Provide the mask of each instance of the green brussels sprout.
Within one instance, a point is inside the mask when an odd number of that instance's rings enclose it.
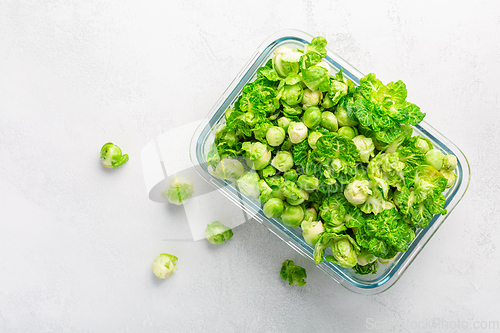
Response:
[[[326,109],[329,109],[333,107],[334,105],[334,103],[330,96],[327,94],[325,94],[325,95],[322,102],[321,106]]]
[[[220,157],[218,153],[217,147],[215,143],[212,143],[206,157],[207,164],[213,168],[214,170],[220,161]]]
[[[305,220],[301,222],[302,235],[303,237],[305,242],[309,245],[314,247],[318,240],[321,234],[321,233],[325,232],[325,228],[322,222],[321,221]]]
[[[318,91],[313,91],[309,89],[305,89],[303,93],[302,102],[303,106],[303,109],[306,109],[312,106],[317,106],[321,101],[322,97],[322,93]]]
[[[357,136],[358,132],[356,128],[354,127],[344,126],[339,128],[338,133],[339,135],[348,139],[351,140],[356,136]]]
[[[226,141],[230,146],[234,146],[237,142],[238,143],[240,138],[237,132],[233,130],[228,130],[226,126],[227,125],[221,125],[217,130],[215,134],[215,142],[217,142]]]
[[[329,77],[331,73],[331,69],[329,65],[323,60],[317,64],[315,65],[317,66],[325,68],[327,70],[327,74]]]
[[[274,51],[274,54],[272,59],[272,63],[273,69],[277,72],[279,76],[284,77],[288,76],[288,74],[293,73],[297,74],[299,70],[299,63],[302,53],[295,51],[288,47],[284,46]]]
[[[243,164],[239,161],[235,159],[227,158],[223,158],[218,164],[214,175],[219,178],[227,180],[234,182],[242,177],[244,173],[244,168]]]
[[[364,163],[368,163],[370,159],[370,158],[374,157],[374,154],[375,146],[372,139],[368,138],[363,135],[358,135],[352,139],[357,149],[360,153],[360,160]]]
[[[364,203],[368,197],[372,192],[369,186],[369,182],[366,180],[359,180],[355,179],[347,185],[344,191],[344,195],[347,200],[354,205],[360,205]]]
[[[242,193],[255,198],[259,198],[260,194],[259,186],[258,183],[260,179],[257,173],[253,171],[249,171],[238,180],[237,179],[237,184],[239,189]]]
[[[291,122],[289,126],[288,131],[289,138],[292,143],[297,144],[303,141],[307,136],[308,130],[304,123],[300,122]]]
[[[271,198],[264,204],[263,211],[265,215],[269,218],[276,218],[281,216],[283,212],[284,208],[284,202],[279,198]]]
[[[318,140],[323,134],[317,131],[312,131],[308,136],[308,143],[310,147],[314,150],[317,149],[316,144]]]
[[[307,278],[306,270],[302,267],[295,265],[293,261],[289,260],[285,260],[282,265],[280,272],[280,275],[283,280],[286,281],[288,280],[289,285],[296,285],[299,287],[304,286],[306,283],[305,278]]]
[[[441,174],[446,178],[447,182],[446,188],[451,188],[454,184],[456,180],[457,176],[453,171],[441,171]]]
[[[287,180],[291,181],[293,182],[297,180],[298,176],[297,171],[295,169],[291,169],[287,171],[283,174],[284,179]]]
[[[225,111],[225,118],[226,122],[228,120],[230,116],[233,111],[233,109],[229,108]]]
[[[287,151],[279,151],[276,156],[272,159],[271,165],[281,172],[285,172],[289,170],[293,167],[293,157],[291,153]]]
[[[335,260],[329,260],[329,256],[326,257],[327,261],[332,261],[345,268],[350,268],[354,267],[357,263],[357,257],[355,249],[352,243],[353,241],[348,237],[342,237],[342,238],[335,240],[331,246],[332,253]]]
[[[325,128],[330,132],[334,132],[338,130],[338,122],[336,117],[332,112],[328,111],[324,111],[321,116],[321,126]]]
[[[168,199],[170,203],[177,205],[181,205],[192,195],[194,191],[193,184],[190,180],[184,177],[178,176],[171,179],[169,183],[169,188],[161,193]]]
[[[429,139],[422,137],[418,137],[415,142],[415,147],[421,152],[424,154],[428,152],[429,150],[433,149],[433,145],[431,141]]]
[[[276,174],[277,171],[276,170],[273,166],[269,165],[268,166],[261,170],[260,171],[261,175],[263,178],[267,178],[272,176]]]
[[[272,191],[272,189],[263,178],[258,181],[258,186],[260,194],[259,199],[261,203],[261,204],[265,204],[272,196],[273,189]]]
[[[358,122],[355,121],[348,117],[347,110],[343,103],[342,105],[338,106],[335,112],[335,115],[337,118],[339,126],[348,126],[352,127],[358,125]]]
[[[443,163],[442,170],[447,171],[452,171],[456,168],[457,164],[457,159],[455,155],[449,154],[447,155],[445,155],[443,159]]]
[[[287,104],[288,106],[292,106],[296,105],[300,102],[301,102],[303,95],[303,89],[300,83],[295,83],[297,84],[289,85],[284,85],[282,88],[281,100]]]
[[[121,150],[118,146],[114,144],[110,142],[105,144],[101,147],[100,157],[103,161],[102,163],[104,167],[110,168],[114,169],[124,164],[129,160],[129,156],[126,154],[122,154]]]
[[[301,175],[298,179],[297,183],[299,187],[300,188],[304,190],[309,192],[312,191],[317,190],[319,186],[319,179],[314,176],[310,175]]]
[[[427,164],[433,167],[437,170],[441,169],[443,165],[444,155],[440,150],[434,149],[430,149],[425,155],[425,159]]]
[[[286,200],[288,204],[295,206],[302,204],[304,201],[309,199],[309,193],[304,190],[300,189],[298,189],[297,193],[300,195],[297,197],[286,197]]]
[[[282,117],[277,120],[278,126],[282,128],[286,131],[287,131],[290,123],[290,121],[289,119],[285,117]]]
[[[221,223],[218,221],[216,221],[212,223],[207,225],[207,227],[205,231],[206,237],[209,242],[213,244],[221,244],[225,242],[230,239],[233,235],[233,233],[231,229],[225,226]]]
[[[369,265],[377,260],[377,257],[374,255],[368,252],[368,250],[364,249],[362,249],[360,253],[357,254],[357,261],[358,265],[363,266]]]
[[[312,207],[305,210],[304,220],[307,220],[316,221],[318,216],[317,211],[315,208]]]
[[[242,143],[242,149],[246,151],[247,162],[248,166],[256,170],[260,170],[265,168],[269,164],[271,157],[271,150],[269,150],[268,146],[260,142],[252,142],[254,143],[247,142]]]
[[[280,127],[275,126],[268,128],[266,135],[266,139],[269,145],[275,147],[280,145],[284,142],[286,134],[284,129]]]
[[[317,107],[316,106],[312,106],[308,108],[307,108],[304,113],[302,119],[303,123],[310,129],[313,129],[319,126],[322,120],[322,114],[321,110]]]
[[[177,270],[175,267],[176,263],[175,262],[179,259],[175,256],[167,253],[163,253],[154,260],[152,267],[153,272],[157,277],[161,279],[165,279],[169,277],[173,272]]]
[[[294,206],[287,203],[284,203],[284,209],[282,214],[281,215],[281,219],[284,224],[290,227],[298,227],[301,223],[303,219],[304,215],[304,210],[302,206],[298,205]]]

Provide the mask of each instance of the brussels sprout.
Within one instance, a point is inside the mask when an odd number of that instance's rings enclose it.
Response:
[[[303,237],[305,242],[309,245],[314,247],[314,246],[317,242],[321,233],[325,232],[325,228],[322,222],[321,221],[305,220],[301,222],[302,235]]]
[[[215,176],[226,180],[233,181],[233,182],[239,179],[243,176],[244,172],[244,168],[243,164],[239,161],[235,159],[227,158],[223,158],[218,164],[216,168]]]
[[[357,257],[355,249],[350,238],[346,237],[342,237],[341,239],[335,240],[331,246],[332,253],[335,260],[329,260],[329,256],[326,257],[327,261],[332,261],[345,268],[350,268],[354,267],[357,263]]]
[[[336,117],[332,112],[328,111],[324,111],[321,116],[321,126],[325,128],[330,132],[334,132],[338,130],[338,122]]]
[[[329,65],[324,61],[322,61],[315,65],[317,66],[325,68],[327,70],[327,74],[329,77],[331,73],[331,69]]]
[[[454,184],[456,180],[457,176],[453,171],[441,171],[441,174],[447,179],[447,183],[446,188],[451,188]]]
[[[317,215],[317,210],[314,208],[312,207],[305,210],[304,220],[310,220],[314,221],[317,220],[318,214]]]
[[[260,192],[259,188],[258,183],[260,179],[257,173],[253,171],[249,171],[238,180],[237,179],[237,184],[239,189],[242,193],[255,198],[259,198]]]
[[[295,206],[302,204],[304,201],[309,199],[309,193],[304,190],[300,189],[298,189],[298,197],[286,197],[286,200],[288,204]]]
[[[332,108],[334,105],[334,103],[330,96],[327,94],[325,94],[325,95],[322,102],[321,106],[326,109]]]
[[[363,135],[359,135],[355,137],[352,140],[356,146],[357,149],[360,153],[360,160],[364,163],[368,163],[371,157],[374,157],[374,154],[375,146],[372,139],[371,138],[367,138]]]
[[[269,165],[268,166],[261,170],[260,171],[261,175],[263,178],[267,178],[272,176],[276,174],[276,170],[273,166]]]
[[[229,108],[225,111],[225,118],[226,122],[228,120],[230,116],[233,111],[233,109]]]
[[[175,266],[176,264],[175,262],[179,259],[175,256],[167,253],[163,253],[154,260],[152,267],[153,272],[157,277],[161,279],[165,279],[169,277],[176,270]]]
[[[284,203],[281,199],[277,198],[270,198],[265,204],[263,208],[263,211],[265,215],[269,218],[276,218],[281,216],[283,212],[284,208]]]
[[[227,129],[226,125],[221,125],[217,130],[215,134],[215,142],[227,141],[230,146],[234,146],[235,144],[239,142],[239,135],[235,132],[237,131]]]
[[[261,203],[261,204],[265,204],[272,196],[272,195],[273,190],[272,189],[263,178],[258,181],[258,187],[260,194],[259,199]]]
[[[169,188],[161,193],[165,196],[172,204],[179,205],[183,204],[193,193],[194,189],[193,188],[193,184],[188,178],[178,176],[171,179],[169,183]]]
[[[233,233],[231,229],[225,226],[221,223],[218,221],[216,221],[212,223],[207,225],[207,227],[205,231],[206,237],[209,242],[213,244],[221,244],[230,239],[233,235]]]
[[[344,104],[338,106],[335,112],[335,116],[336,116],[340,127],[341,126],[348,126],[352,127],[358,125],[358,122],[355,121],[348,117],[347,110],[344,105]]]
[[[339,135],[348,139],[351,140],[358,134],[357,129],[354,127],[344,126],[339,128],[338,133]]]
[[[437,170],[441,169],[443,165],[444,154],[439,150],[435,149],[430,149],[425,155],[425,159],[427,164],[433,167]]]
[[[366,249],[362,249],[360,253],[357,254],[357,262],[360,266],[364,266],[372,263],[376,261],[377,259],[377,257],[370,253]]]
[[[256,170],[260,170],[264,168],[269,164],[271,157],[271,152],[268,147],[268,146],[260,142],[252,142],[254,143],[247,142],[243,142],[242,149],[246,151],[247,162],[248,166]]]
[[[307,278],[306,270],[302,267],[295,265],[293,261],[289,260],[285,260],[282,265],[280,272],[280,275],[283,280],[289,282],[289,285],[296,285],[300,287],[306,284],[305,278]]]
[[[127,154],[122,154],[121,149],[117,146],[110,142],[103,145],[100,152],[100,158],[103,159],[102,165],[105,167],[114,169],[122,165],[127,162],[129,158]]]
[[[321,101],[322,97],[322,93],[318,91],[313,91],[309,89],[305,89],[303,93],[302,101],[303,107],[302,105],[303,109],[306,109],[312,106],[317,106]]]
[[[299,63],[302,53],[295,51],[288,47],[284,46],[274,51],[274,54],[272,60],[272,64],[273,68],[281,77],[285,77],[291,73],[298,73],[299,69]]]
[[[369,187],[369,182],[366,180],[359,180],[355,179],[347,185],[344,191],[344,195],[348,201],[354,205],[359,205],[364,203],[368,197],[372,192]]]
[[[283,174],[284,179],[287,180],[291,181],[293,182],[297,180],[298,176],[297,171],[295,169],[291,169],[287,171]]]
[[[276,156],[272,159],[271,165],[281,172],[285,172],[289,170],[293,167],[293,157],[291,153],[287,151],[279,151]]]
[[[317,190],[319,186],[319,179],[314,176],[310,175],[301,175],[298,179],[297,183],[300,188],[304,190],[309,192],[312,191]]]
[[[269,145],[275,147],[280,145],[284,142],[285,138],[285,131],[282,127],[273,126],[268,129],[266,135],[266,139]]]
[[[285,117],[280,117],[277,122],[279,127],[283,128],[286,132],[287,131],[290,123],[290,121],[289,119]]]
[[[298,205],[297,206],[291,205],[287,203],[284,203],[284,209],[282,214],[281,215],[281,219],[284,224],[291,227],[298,227],[302,221],[304,216],[304,210],[302,206]]]
[[[296,105],[300,102],[301,102],[303,95],[303,89],[300,83],[295,83],[297,84],[289,85],[284,85],[282,88],[281,100],[287,104],[287,105],[292,106]]]
[[[310,147],[314,150],[317,149],[316,144],[318,140],[323,134],[317,131],[313,131],[315,132],[310,132],[310,134],[308,136],[308,143]]]
[[[310,129],[313,129],[319,126],[322,120],[322,115],[321,111],[318,107],[314,106],[310,106],[312,107],[307,108],[304,113],[302,119],[303,123]]]
[[[415,142],[415,146],[418,150],[424,154],[428,152],[429,150],[433,149],[433,145],[431,141],[429,139],[421,137],[418,137]]]
[[[300,122],[291,122],[289,126],[288,131],[289,138],[292,143],[297,144],[303,141],[307,136],[308,130],[304,123]]]
[[[457,159],[455,155],[449,154],[447,155],[445,155],[443,159],[443,163],[442,170],[447,171],[452,171],[456,168],[457,164]]]

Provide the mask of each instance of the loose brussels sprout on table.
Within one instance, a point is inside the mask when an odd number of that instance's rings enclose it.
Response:
[[[296,285],[300,287],[306,284],[305,278],[307,278],[306,270],[302,267],[295,265],[293,261],[287,260],[283,262],[280,272],[280,275],[284,281],[288,281],[290,285]]]
[[[172,204],[179,205],[183,204],[193,193],[194,191],[193,183],[188,179],[184,177],[175,177],[170,180],[169,184],[169,188],[162,192],[162,193]]]
[[[400,81],[383,84],[373,73],[363,76],[358,84],[349,79],[340,68],[337,73],[326,61],[326,39],[317,37],[303,50],[280,46],[274,53],[273,58],[257,70],[256,81],[246,84],[237,100],[226,114],[226,124],[220,128],[215,137],[218,160],[211,155],[211,166],[217,165],[214,176],[237,183],[241,193],[259,199],[265,217],[278,219],[288,228],[300,228],[305,242],[314,248],[314,260],[318,265],[325,259],[345,269],[351,269],[360,274],[376,273],[379,262],[390,260],[408,249],[418,229],[427,227],[435,215],[446,213],[444,191],[456,182],[456,156],[442,154],[427,138],[413,134],[413,127],[421,122],[425,115],[418,106],[407,101],[406,85]],[[285,273],[294,267],[288,263],[285,268]]]
[[[155,259],[152,266],[153,273],[159,278],[164,279],[168,278],[173,272],[177,270],[175,267],[176,263],[175,262],[179,259],[175,256],[167,253],[163,253]]]
[[[225,226],[220,222],[216,221],[212,223],[207,225],[207,227],[205,231],[206,237],[209,242],[213,244],[221,244],[232,238],[233,234],[233,231],[229,228]]]
[[[102,162],[103,166],[114,169],[122,165],[128,161],[130,157],[126,154],[123,154],[120,148],[112,143],[105,143],[101,149],[100,157],[103,161]]]

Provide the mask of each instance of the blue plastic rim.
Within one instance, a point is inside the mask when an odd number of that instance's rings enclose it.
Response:
[[[286,31],[292,34],[264,42],[262,51],[258,50],[255,57],[251,59],[244,72],[236,78],[226,91],[227,95],[214,109],[207,122],[198,131],[193,138],[192,146],[192,157],[199,166],[198,171],[202,176],[225,194],[242,203],[245,207],[258,214],[258,220],[265,225],[274,233],[307,258],[312,261],[314,249],[306,243],[301,236],[300,228],[289,228],[276,219],[269,219],[263,214],[260,203],[240,193],[234,184],[215,178],[209,172],[204,153],[204,149],[210,136],[220,124],[225,122],[224,117],[225,111],[230,108],[241,92],[245,84],[252,81],[256,74],[258,68],[264,65],[271,56],[273,51],[284,43],[290,43],[302,46],[309,43],[305,38],[294,36],[298,34],[308,38],[307,34],[296,31]],[[416,237],[406,252],[400,254],[390,264],[380,265],[379,270],[376,275],[357,275],[351,270],[345,269],[332,263],[325,261],[317,266],[347,288],[355,292],[363,294],[375,294],[386,290],[395,283],[444,221],[447,216],[436,215],[427,228],[417,230]],[[467,189],[470,176],[470,170],[466,158],[457,147],[429,125],[424,122],[414,127],[414,133],[429,138],[435,146],[447,154],[453,154],[457,156],[457,167],[455,171],[457,178],[454,186],[445,192],[446,200],[445,208],[449,209],[449,213],[456,206]],[[345,76],[358,84],[363,75],[328,49],[328,56],[324,59],[339,71],[341,67]],[[331,53],[336,57],[330,57]]]

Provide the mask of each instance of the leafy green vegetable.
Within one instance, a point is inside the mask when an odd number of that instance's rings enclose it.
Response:
[[[444,190],[453,186],[457,176],[454,171],[458,163],[454,155],[446,155],[427,138],[413,134],[413,129],[425,116],[418,106],[408,101],[406,85],[400,81],[384,84],[373,74],[367,74],[357,85],[342,68],[336,69],[326,61],[326,39],[317,36],[304,50],[284,46],[275,50],[271,59],[257,71],[256,79],[243,87],[241,94],[225,114],[226,123],[218,128],[207,156],[207,163],[214,171],[213,176],[236,183],[242,194],[259,199],[265,216],[278,219],[289,228],[301,228],[303,240],[314,248],[314,259],[318,264],[325,259],[345,269],[351,269],[360,274],[373,274],[377,272],[379,262],[388,262],[409,248],[418,228],[426,228],[438,214],[446,214]],[[284,265],[284,273],[297,271],[293,263]]]
[[[283,280],[289,282],[289,285],[296,285],[300,287],[306,284],[305,278],[307,278],[306,270],[302,267],[295,265],[293,261],[289,260],[285,260],[282,265],[280,272],[280,275]]]
[[[231,229],[225,226],[220,222],[216,221],[212,223],[207,225],[207,227],[205,231],[206,237],[209,242],[213,244],[220,244],[224,243],[228,240],[233,236],[233,233]]]
[[[188,179],[184,177],[175,177],[170,180],[169,184],[169,188],[163,191],[162,193],[172,204],[179,205],[183,204],[193,193],[194,191],[193,183]]]
[[[100,157],[103,161],[102,162],[103,166],[114,169],[124,164],[129,160],[129,156],[126,154],[122,154],[121,150],[118,146],[114,144],[110,142],[105,144],[101,147]]]
[[[175,256],[167,253],[163,253],[154,260],[152,267],[153,272],[157,277],[161,279],[165,279],[169,277],[173,272],[177,270],[175,267],[176,263],[175,262],[179,259]]]

